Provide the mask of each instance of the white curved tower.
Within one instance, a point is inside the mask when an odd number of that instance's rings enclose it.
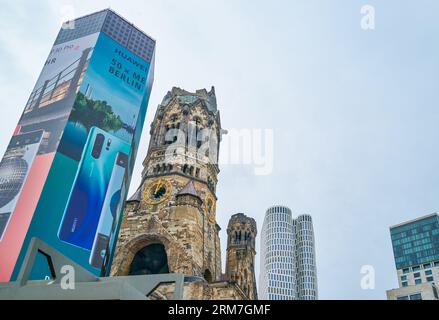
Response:
[[[314,236],[311,216],[307,215],[302,215],[295,219],[292,218],[292,214],[290,209],[284,206],[273,206],[267,210],[262,228],[261,237],[261,251],[259,289],[260,299],[269,300],[312,300],[317,299],[317,280],[314,245]]]
[[[295,241],[293,233],[293,223],[291,211],[289,208],[281,206],[273,206],[267,210],[262,228],[261,245],[260,288],[260,298],[266,300],[294,300],[296,297],[295,262],[294,251]]]
[[[315,254],[314,235],[312,220],[311,215],[300,215],[293,221],[295,233],[295,249],[296,271],[296,296],[301,300],[316,300],[318,295],[317,290],[317,278]]]

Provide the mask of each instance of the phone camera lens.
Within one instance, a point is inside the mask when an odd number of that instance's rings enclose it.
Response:
[[[92,152],[92,156],[96,159],[97,159],[100,157],[103,145],[105,139],[104,135],[100,134],[99,133],[96,137],[96,138]]]

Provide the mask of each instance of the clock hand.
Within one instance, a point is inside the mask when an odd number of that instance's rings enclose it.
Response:
[[[155,187],[154,194],[154,196],[157,192],[160,185],[160,183],[157,183]]]

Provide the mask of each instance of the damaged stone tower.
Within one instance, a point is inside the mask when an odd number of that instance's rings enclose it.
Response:
[[[214,87],[209,91],[202,89],[192,93],[179,88],[174,88],[167,93],[157,110],[150,131],[151,137],[148,152],[143,164],[142,182],[136,193],[127,201],[111,271],[112,275],[129,275],[171,273],[182,273],[188,276],[183,295],[187,299],[253,299],[257,298],[253,264],[254,254],[254,238],[256,234],[256,225],[253,219],[246,218],[242,227],[251,230],[244,249],[231,242],[230,252],[245,252],[246,259],[239,259],[239,267],[233,267],[233,272],[222,274],[221,265],[221,252],[219,234],[220,228],[216,221],[216,196],[217,176],[219,172],[218,161],[219,146],[222,132]],[[167,298],[166,291],[161,298]]]

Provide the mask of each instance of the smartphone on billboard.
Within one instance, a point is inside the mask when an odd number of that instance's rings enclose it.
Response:
[[[110,181],[108,186],[97,229],[91,252],[89,263],[94,267],[100,269],[103,267],[104,261],[110,241],[110,237],[117,223],[124,197],[124,186],[126,182],[128,159],[128,154],[120,152],[117,155]]]
[[[38,152],[42,139],[44,131],[41,130],[20,134],[13,136],[5,154],[0,164],[0,241],[2,240],[17,203],[33,162]]]
[[[117,155],[121,152],[129,153],[130,147],[128,143],[97,127],[91,127],[73,185],[59,229],[58,236],[60,240],[75,246],[88,250],[92,250],[96,232],[102,211]]]
[[[111,249],[115,247],[115,241],[117,241],[117,233],[119,225],[121,216],[123,212],[123,207],[125,202],[127,189],[128,178],[128,174],[127,174],[121,190],[120,193],[120,199],[117,210],[115,211],[116,215],[115,215],[108,240],[107,248],[105,252],[100,252],[104,255],[101,268],[100,266],[101,272],[102,277],[108,276],[107,270],[111,267],[110,263],[112,259],[114,253]]]

